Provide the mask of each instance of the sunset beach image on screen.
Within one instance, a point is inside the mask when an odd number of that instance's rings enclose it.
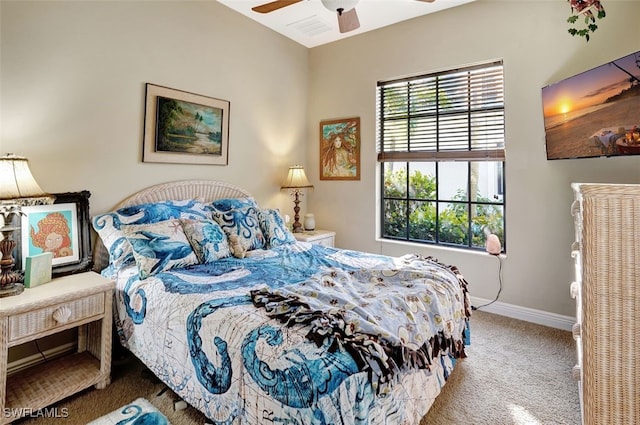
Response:
[[[583,158],[605,156],[609,157],[640,154],[640,51],[639,51],[554,83],[542,88],[542,97],[547,159]]]

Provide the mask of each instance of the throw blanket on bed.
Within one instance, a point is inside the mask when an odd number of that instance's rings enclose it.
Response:
[[[411,255],[403,257],[399,269],[373,269],[347,270],[331,267],[301,283],[279,288],[260,288],[250,292],[254,305],[265,308],[269,315],[289,325],[304,324],[309,327],[307,337],[320,346],[328,342],[333,350],[341,348],[350,353],[362,371],[367,371],[377,391],[392,383],[396,372],[408,368],[429,368],[432,357],[441,351],[449,353],[457,358],[464,357],[463,325],[467,322],[461,319],[470,315],[465,282],[455,267],[446,267],[432,259]],[[445,320],[438,312],[450,311],[452,319]],[[459,290],[463,286],[464,299],[460,299]]]

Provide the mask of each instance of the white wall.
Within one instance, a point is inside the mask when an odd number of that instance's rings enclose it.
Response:
[[[541,98],[541,87],[639,50],[640,38],[628,31],[639,26],[640,1],[604,1],[607,16],[589,42],[567,34],[570,7],[566,1],[480,0],[474,3],[419,18],[311,50],[308,128],[308,168],[316,190],[309,195],[308,209],[315,213],[318,226],[337,230],[337,246],[394,255],[419,252],[458,266],[469,281],[472,296],[493,300],[498,288],[498,260],[487,254],[386,242],[376,240],[377,178],[375,135],[375,97],[377,81],[407,75],[423,73],[496,59],[504,60],[506,103],[506,193],[507,255],[503,263],[503,288],[500,301],[568,316],[575,314],[575,302],[569,297],[569,284],[572,279],[570,248],[573,236],[570,183],[575,181],[640,183],[640,157],[546,161]],[[319,181],[318,166],[318,124],[322,119],[360,116],[362,126],[361,181]]]
[[[161,182],[194,178],[225,180],[246,188],[265,206],[292,208],[288,195],[279,188],[289,165],[304,161],[306,146],[301,143],[306,132],[308,50],[288,39],[251,21],[215,1],[110,1],[104,2],[50,1],[1,1],[1,79],[2,151],[21,154],[29,158],[32,171],[43,189],[54,193],[87,189],[93,193],[90,201],[92,213],[105,211],[136,190]],[[141,162],[144,107],[144,85],[148,82],[230,101],[229,166],[157,164]]]

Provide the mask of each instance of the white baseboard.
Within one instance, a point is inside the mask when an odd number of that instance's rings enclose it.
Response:
[[[45,357],[48,360],[59,356],[65,354],[72,352],[76,350],[76,345],[73,341],[69,343],[63,344],[44,351],[43,355],[39,353],[15,360],[11,362],[7,365],[7,370],[8,376],[23,369],[36,365],[45,361]]]
[[[551,327],[570,331],[576,321],[576,317],[560,315],[555,313],[548,312],[496,301],[484,307],[481,307],[480,310],[533,323]],[[492,301],[479,298],[471,297],[472,306],[482,306]]]

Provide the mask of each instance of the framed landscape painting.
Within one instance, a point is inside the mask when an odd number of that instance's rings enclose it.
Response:
[[[320,168],[320,180],[360,180],[360,117],[353,118],[330,120],[320,122]]]
[[[143,147],[143,162],[195,164],[227,165],[228,156],[229,113],[230,102],[214,98],[146,83],[145,121]]]

